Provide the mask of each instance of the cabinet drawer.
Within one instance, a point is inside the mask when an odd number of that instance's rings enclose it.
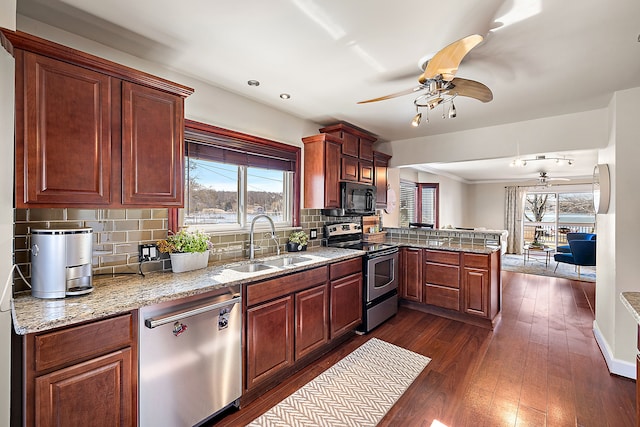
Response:
[[[119,317],[98,321],[83,325],[35,336],[34,340],[35,360],[35,371],[40,371],[60,367],[81,360],[96,356],[131,345],[134,339],[132,315],[128,314]]]
[[[362,271],[362,258],[360,257],[352,259],[335,263],[330,265],[330,279],[333,280],[352,274],[357,273]]]
[[[326,282],[328,278],[328,267],[325,266],[262,282],[252,284],[247,287],[247,306],[251,306],[263,302],[289,294]]]
[[[432,284],[454,288],[459,288],[459,266],[429,263],[426,263],[425,267],[425,282],[428,284]]]
[[[459,311],[459,290],[435,285],[427,284],[425,287],[425,303],[428,304],[444,308]]]
[[[430,250],[426,250],[426,261],[430,261],[438,263],[455,265],[459,265],[460,261],[458,252],[438,251]]]
[[[475,254],[463,253],[463,263],[465,267],[484,269],[489,269],[489,256],[484,254]]]

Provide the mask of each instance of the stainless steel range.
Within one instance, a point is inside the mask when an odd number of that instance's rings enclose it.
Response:
[[[357,223],[338,223],[324,226],[324,235],[327,246],[362,250],[366,251],[363,261],[364,286],[363,293],[363,323],[360,330],[366,333],[382,323],[397,313],[398,301],[398,278],[399,270],[398,255],[399,251],[397,245],[384,243],[370,243],[362,241],[362,226]]]

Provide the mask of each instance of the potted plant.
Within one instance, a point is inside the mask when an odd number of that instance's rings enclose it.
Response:
[[[208,235],[199,230],[192,232],[183,229],[177,233],[169,235],[166,239],[161,240],[157,242],[159,251],[165,253],[169,253],[171,259],[172,271],[176,273],[181,272],[189,271],[206,267],[208,263],[209,251],[212,246]]]
[[[289,236],[287,246],[287,251],[289,252],[306,251],[307,245],[309,238],[306,232],[302,230],[297,231],[293,231]]]

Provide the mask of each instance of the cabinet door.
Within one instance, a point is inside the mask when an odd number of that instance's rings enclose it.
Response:
[[[359,169],[359,163],[357,158],[348,157],[346,156],[342,156],[341,161],[341,179],[351,181],[358,181]]]
[[[28,52],[17,51],[16,59],[16,207],[41,207],[61,205],[69,206],[86,204],[107,205],[111,202],[111,157],[112,151],[111,120],[111,79],[106,75]]]
[[[422,282],[423,278],[422,271],[422,249],[405,247],[401,251],[400,257],[401,267],[401,297],[405,299],[420,302],[422,302]]]
[[[122,203],[126,205],[183,206],[183,183],[184,141],[183,98],[154,89],[123,81],[122,86]]]
[[[101,357],[38,377],[35,382],[36,417],[35,425],[44,427],[49,426],[135,426],[133,407],[137,399],[133,390],[131,369],[133,362],[131,349],[127,348]]]
[[[358,326],[362,321],[362,274],[358,273],[335,280],[331,281],[331,337],[332,339]]]
[[[489,279],[489,274],[488,270],[464,268],[463,279],[463,298],[464,304],[463,308],[465,313],[483,317],[488,317]]]
[[[359,152],[359,138],[355,135],[342,131],[341,136],[343,141],[342,148],[342,154],[358,158]]]
[[[374,180],[374,170],[373,163],[368,161],[359,161],[359,181],[366,184],[373,184]]]
[[[247,309],[247,388],[249,389],[261,381],[292,365],[294,360],[293,335],[294,310],[293,303],[293,295],[285,297]]]
[[[330,141],[326,141],[325,152],[325,170],[324,185],[325,193],[324,208],[340,208],[341,202],[339,181],[341,172],[340,167],[340,162],[341,156],[340,152],[341,148],[340,144],[335,143]]]
[[[377,189],[376,207],[386,208],[387,204],[387,199],[388,179],[387,175],[388,167],[388,163],[391,156],[381,152],[373,151],[374,163],[374,184]]]
[[[328,288],[327,283],[295,294],[295,319],[296,323],[295,340],[295,358],[297,359],[329,342],[329,329],[328,325],[329,321],[328,306]]]
[[[373,161],[374,157],[373,146],[374,142],[370,140],[363,138],[359,138],[359,158],[362,160]]]

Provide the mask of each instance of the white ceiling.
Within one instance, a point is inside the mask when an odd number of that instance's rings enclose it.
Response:
[[[227,90],[324,125],[343,120],[378,135],[380,140],[393,141],[606,107],[613,91],[640,86],[640,50],[639,35],[640,0],[560,0],[461,0],[445,3],[432,0],[242,0],[192,0],[185,2],[162,0],[18,0],[18,13],[155,62]],[[482,82],[493,90],[494,100],[486,105],[472,98],[456,98],[458,118],[442,120],[432,115],[430,123],[414,129],[409,124],[415,112],[412,95],[360,106],[357,102],[417,86],[420,58],[429,57],[453,41],[474,33],[484,35],[486,40],[469,53],[460,66],[457,76]],[[467,180],[491,180],[492,167],[465,161],[461,168],[432,165]],[[258,88],[246,85],[249,79],[260,80]],[[292,99],[280,100],[279,93],[289,93]],[[588,176],[591,170],[573,172]]]

